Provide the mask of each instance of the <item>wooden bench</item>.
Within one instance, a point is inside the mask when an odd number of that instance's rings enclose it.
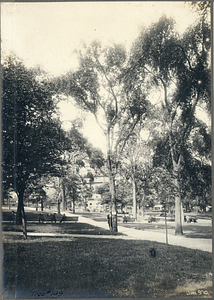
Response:
[[[151,215],[148,217],[148,223],[156,222],[156,217]]]
[[[127,216],[124,216],[123,219],[123,223],[132,222],[136,221],[135,220],[135,218]]]
[[[50,221],[51,223],[55,222],[56,224],[56,219],[55,214],[39,214],[38,221],[39,219],[39,223],[42,222],[42,223],[44,222],[48,222]]]
[[[11,222],[15,223],[16,219],[16,214],[13,210],[12,212],[3,212],[2,217],[2,221],[5,222],[5,221],[7,222]]]
[[[78,217],[76,216],[65,216],[65,214],[53,213],[55,214],[40,214],[39,217],[39,223],[42,222],[53,222],[51,223],[55,222],[55,224],[58,220],[59,223],[68,222],[76,222],[78,221]]]
[[[26,220],[30,222],[40,222],[38,223],[49,222],[53,223],[60,222],[58,223],[67,222],[76,222],[78,221],[78,217],[76,216],[66,216],[61,214],[55,213],[51,214],[45,213],[44,212],[38,213],[27,212],[25,213],[26,217]],[[3,212],[3,222],[11,222],[15,223],[16,217],[16,212],[12,211],[13,212]]]
[[[76,216],[66,216],[66,221],[71,222],[77,222],[78,221],[78,217]]]
[[[195,216],[184,216],[184,221],[188,223],[195,222],[193,223],[197,223],[197,217]]]

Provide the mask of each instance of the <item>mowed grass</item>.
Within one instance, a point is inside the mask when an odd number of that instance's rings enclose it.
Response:
[[[27,232],[32,233],[43,233],[64,234],[73,234],[106,235],[122,235],[119,233],[115,233],[105,229],[95,226],[88,224],[82,223],[76,222],[78,223],[71,222],[59,223],[55,223],[47,222],[49,223],[28,222],[27,225]],[[2,229],[3,231],[22,232],[22,226],[18,226],[12,223],[4,223],[3,221]]]
[[[147,241],[138,241],[118,239],[74,238],[60,238],[30,237],[25,241],[21,237],[11,235],[3,246],[4,250],[3,270],[5,275],[3,279],[5,295],[12,295],[16,286],[16,297],[21,298],[21,292],[27,298],[31,297],[31,292],[62,291],[65,297],[148,297],[165,297],[186,295],[189,290],[206,289],[209,298],[212,298],[212,257],[211,253]],[[151,255],[151,249],[155,250],[155,256]]]
[[[208,219],[205,224],[203,223],[199,223],[202,221],[200,220],[199,219],[198,223],[184,223],[183,228],[183,233],[185,237],[190,238],[195,238],[212,239],[212,224],[210,219]],[[166,232],[166,228],[164,220],[164,218],[159,218],[158,221],[150,223],[146,222],[132,222],[124,223],[122,222],[122,218],[118,218],[118,223],[119,227],[120,225],[126,227],[146,231],[154,231],[164,233]],[[108,220],[106,219],[105,213],[98,213],[94,212],[96,213],[81,213],[82,216],[93,219],[94,220],[99,222]],[[167,223],[168,233],[174,235],[175,233],[175,222],[168,221]],[[207,216],[200,214],[203,216],[208,218],[209,216],[205,215]]]
[[[195,223],[184,223],[183,228],[183,235],[188,238],[195,238],[212,239],[212,229],[211,222],[210,225],[207,225]],[[145,231],[153,231],[165,233],[166,231],[166,227],[164,223],[162,222],[154,222],[152,223],[132,223],[122,224],[122,226],[130,228],[132,228]],[[175,226],[174,222],[172,223],[168,222],[167,225],[168,233],[172,235],[176,234],[175,233]]]

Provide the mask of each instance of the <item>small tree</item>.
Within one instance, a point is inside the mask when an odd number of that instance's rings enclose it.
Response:
[[[133,217],[137,220],[137,198],[141,198],[141,203],[144,196],[143,182],[144,182],[148,167],[151,166],[152,160],[152,150],[145,139],[143,140],[141,136],[142,134],[142,125],[140,126],[136,126],[135,130],[132,134],[127,142],[120,160],[120,171],[121,175],[124,174],[127,179],[131,179],[132,184],[133,202]],[[142,202],[140,207],[143,207]]]

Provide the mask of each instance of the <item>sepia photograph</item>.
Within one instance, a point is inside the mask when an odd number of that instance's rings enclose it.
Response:
[[[1,2],[1,112],[2,170],[1,174],[2,244],[2,299],[138,298],[155,299],[165,298],[178,299],[213,298],[212,227],[212,192],[211,113],[212,29],[211,15],[213,3],[206,1],[110,1],[29,2]]]

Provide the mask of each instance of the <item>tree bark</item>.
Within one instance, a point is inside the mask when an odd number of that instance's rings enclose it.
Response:
[[[57,201],[58,210],[59,215],[60,213],[60,200],[58,196],[58,203]]]
[[[144,218],[144,204],[145,194],[143,191],[142,202],[141,206],[139,206],[139,209],[141,209],[141,213]]]
[[[116,195],[115,182],[114,175],[113,177],[110,173],[110,185],[111,201],[111,205],[112,221],[112,226],[111,231],[116,232],[118,232],[117,221],[117,214],[116,199]]]
[[[65,211],[67,207],[66,206],[65,190],[64,184],[62,180],[62,210]]]
[[[134,176],[132,179],[133,191],[133,216],[136,221],[137,219],[137,207],[136,192],[136,184]]]
[[[10,200],[10,196],[7,195],[7,202],[9,201],[9,209],[10,211],[11,205]],[[3,201],[4,201],[4,200],[3,199]],[[8,203],[7,203],[7,204],[8,204]]]
[[[114,232],[118,232],[117,220],[117,216],[116,197],[116,193],[115,180],[115,176],[112,169],[111,147],[110,134],[110,128],[108,128],[107,139],[107,154],[108,170],[109,180],[111,199],[111,204],[112,222],[112,226],[111,230]]]
[[[75,189],[73,187],[73,214],[75,214]]]
[[[180,164],[180,160],[177,164],[173,159],[173,167],[174,179],[174,183],[176,188],[175,199],[175,235],[179,235],[179,236],[183,235],[182,220],[182,215],[183,215],[182,211],[182,207],[180,191],[179,176]]]
[[[84,211],[88,210],[87,209],[87,201],[85,196],[84,198]]]
[[[42,198],[40,194],[41,202],[41,210],[42,212],[44,207],[43,204],[43,196]]]
[[[22,223],[23,231],[23,235],[26,240],[27,238],[27,222],[25,213],[24,209],[24,205],[23,200],[24,190],[18,193],[18,204],[16,218],[16,223],[17,225],[21,225]]]

